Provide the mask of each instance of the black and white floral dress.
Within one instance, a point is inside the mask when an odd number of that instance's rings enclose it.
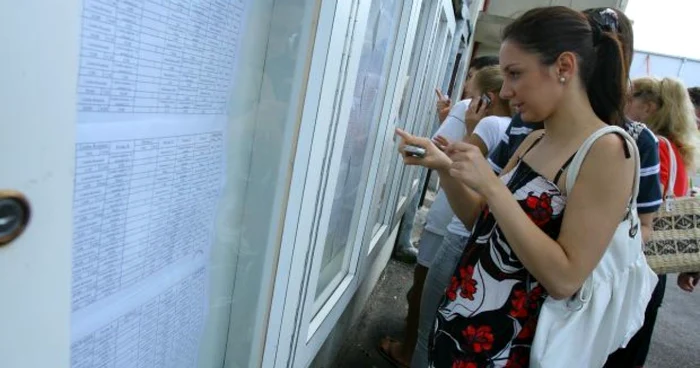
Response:
[[[509,245],[503,233],[487,207],[481,213],[437,313],[430,341],[430,367],[470,368],[487,367],[527,367],[539,311],[547,293],[524,267]],[[515,169],[501,178],[516,198],[521,207],[535,224],[553,239],[558,238],[567,199],[555,184],[571,159],[561,169],[553,182],[536,172],[521,159]]]

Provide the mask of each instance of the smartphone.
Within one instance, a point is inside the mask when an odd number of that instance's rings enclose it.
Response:
[[[485,104],[485,107],[489,107],[492,101],[491,101],[490,97],[486,94],[482,94],[481,99],[480,97],[480,102],[482,105]]]
[[[426,152],[425,148],[417,146],[408,145],[404,147],[404,149],[405,153],[409,156],[420,158],[424,158],[426,154]]]

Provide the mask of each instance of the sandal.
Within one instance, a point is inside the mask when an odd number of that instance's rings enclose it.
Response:
[[[389,362],[393,366],[397,368],[410,368],[410,366],[406,364],[401,362],[395,358],[393,353],[397,350],[391,349],[397,344],[401,344],[401,342],[390,337],[384,337],[381,341],[377,348],[380,355]]]

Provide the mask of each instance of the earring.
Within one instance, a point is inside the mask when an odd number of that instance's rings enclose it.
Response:
[[[566,78],[562,76],[562,77],[559,78],[560,83],[563,84],[566,82]]]

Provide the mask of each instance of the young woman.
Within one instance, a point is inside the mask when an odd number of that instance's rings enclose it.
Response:
[[[470,232],[458,218],[454,215],[447,202],[446,211],[452,218],[446,228],[447,235],[437,249],[430,268],[425,279],[420,305],[420,319],[418,327],[418,337],[411,362],[411,367],[426,367],[428,360],[428,339],[436,311],[447,284],[467,241]],[[498,65],[479,70],[474,76],[472,85],[468,96],[471,100],[470,106],[465,115],[466,130],[465,141],[478,147],[482,154],[486,155],[496,147],[501,136],[510,122],[512,113],[508,101],[499,97],[503,81],[503,75]],[[452,141],[459,140],[449,139],[438,135],[434,140],[439,145],[446,146]]]
[[[527,138],[504,169],[505,175],[498,179],[477,147],[466,143],[453,143],[444,154],[428,139],[414,137],[402,131],[396,131],[403,139],[400,152],[407,144],[425,146],[428,152],[424,159],[404,155],[404,163],[422,165],[436,170],[455,214],[473,231],[437,313],[431,339],[430,364],[434,367],[470,367],[504,366],[509,362],[527,366],[538,313],[546,295],[559,299],[568,298],[576,292],[601,259],[626,208],[631,195],[635,168],[625,142],[617,135],[607,135],[597,140],[584,161],[573,191],[566,193],[564,180],[570,159],[589,136],[609,124],[622,125],[627,71],[619,40],[594,19],[567,7],[547,7],[530,10],[506,27],[499,57],[505,80],[500,95],[517,108],[525,121],[543,121],[546,133],[536,132]]]
[[[624,127],[630,134],[636,137],[636,141],[640,156],[641,172],[639,193],[637,197],[637,209],[642,227],[643,240],[647,241],[653,230],[653,223],[654,215],[662,201],[659,174],[659,157],[658,142],[653,133],[647,128],[638,129],[638,124],[628,120]],[[622,46],[622,51],[628,71],[632,64],[634,45],[634,38],[632,22],[622,11],[604,6],[603,8],[590,8],[583,11],[584,14],[602,24],[604,30],[616,33]],[[500,143],[489,157],[489,162],[496,173],[500,175],[504,168],[523,141],[532,131],[545,128],[541,122],[524,121],[519,114],[515,114]]]

